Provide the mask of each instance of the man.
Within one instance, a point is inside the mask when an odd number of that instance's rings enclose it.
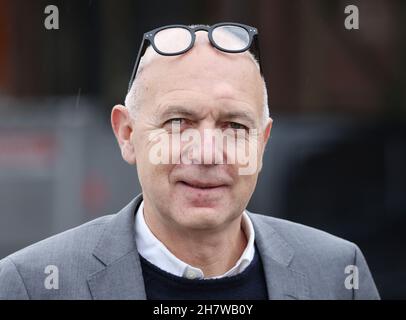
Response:
[[[5,299],[380,299],[364,257],[356,245],[318,230],[291,222],[248,212],[246,207],[255,187],[262,164],[262,157],[273,124],[268,112],[266,87],[258,62],[259,54],[255,28],[237,24],[219,24],[214,26],[170,26],[159,28],[145,34],[130,84],[125,106],[117,105],[112,109],[111,122],[124,160],[136,167],[143,192],[117,214],[103,217],[40,242],[11,255],[0,262],[0,298]],[[213,145],[213,140],[220,131],[222,137]],[[228,145],[225,151],[223,137]]]

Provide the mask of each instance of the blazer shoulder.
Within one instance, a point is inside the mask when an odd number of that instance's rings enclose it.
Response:
[[[86,299],[90,297],[86,283],[88,275],[98,270],[100,263],[97,259],[94,259],[92,253],[98,242],[104,229],[114,215],[101,217],[33,244],[12,254],[0,261],[0,298],[11,299],[59,299],[79,297]],[[44,282],[49,273],[61,278],[61,290],[48,290]]]
[[[68,261],[73,258],[77,259],[84,256],[88,256],[95,247],[100,236],[103,231],[106,224],[111,220],[114,215],[106,215],[65,231],[42,240],[20,250],[12,254],[5,258],[14,263],[17,268],[21,266],[34,268],[38,265],[42,265],[43,261],[62,263]]]
[[[319,229],[284,219],[264,215],[256,213],[249,213],[254,223],[260,228],[269,228],[275,231],[296,251],[302,252],[305,251],[311,251],[320,254],[327,254],[331,257],[332,253],[342,257],[343,255],[353,257],[358,247],[354,243]]]
[[[315,299],[379,299],[379,294],[364,256],[358,246],[351,242],[315,228],[283,219],[256,214],[251,214],[252,221],[258,232],[258,240],[264,250],[276,251],[282,246],[285,253],[287,247],[293,248],[294,256],[288,267],[305,276],[309,284],[311,297]],[[349,275],[348,271],[354,270],[355,265],[357,268],[358,290],[347,288],[345,284]],[[271,241],[277,240],[279,244],[273,247]]]

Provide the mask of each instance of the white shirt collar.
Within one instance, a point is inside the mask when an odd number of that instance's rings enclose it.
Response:
[[[177,276],[184,277],[191,279],[206,279],[201,269],[192,266],[179,259],[167,249],[167,247],[159,240],[154,235],[149,228],[145,221],[143,211],[144,205],[143,200],[138,209],[135,219],[135,240],[138,251],[141,256],[162,270]],[[244,211],[242,218],[242,227],[248,239],[247,245],[241,256],[233,267],[224,274],[212,278],[221,278],[238,274],[242,272],[252,261],[255,253],[255,245],[254,247],[255,233],[252,223],[246,211]]]

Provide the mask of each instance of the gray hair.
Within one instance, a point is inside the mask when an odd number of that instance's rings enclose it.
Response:
[[[150,45],[141,59],[138,68],[135,78],[131,87],[125,98],[125,105],[130,111],[131,117],[135,118],[136,114],[140,107],[138,102],[140,97],[141,85],[139,80],[140,78],[139,76],[148,64],[155,58],[160,54],[156,53]],[[263,85],[263,119],[262,123],[264,127],[267,123],[270,117],[268,102],[268,95],[267,88],[265,80],[263,76],[261,76]],[[261,69],[258,62],[252,53],[248,51],[249,56],[259,70]],[[234,37],[230,38],[230,40],[235,41]]]

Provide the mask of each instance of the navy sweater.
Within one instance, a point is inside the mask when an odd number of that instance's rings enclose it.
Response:
[[[268,299],[268,295],[262,261],[256,248],[254,257],[249,266],[241,273],[233,276],[217,279],[189,279],[173,275],[165,271],[160,269],[145,259],[140,255],[142,269],[145,286],[146,294],[148,300],[197,299],[207,300],[211,299],[220,300],[233,300],[244,299],[263,300]]]

